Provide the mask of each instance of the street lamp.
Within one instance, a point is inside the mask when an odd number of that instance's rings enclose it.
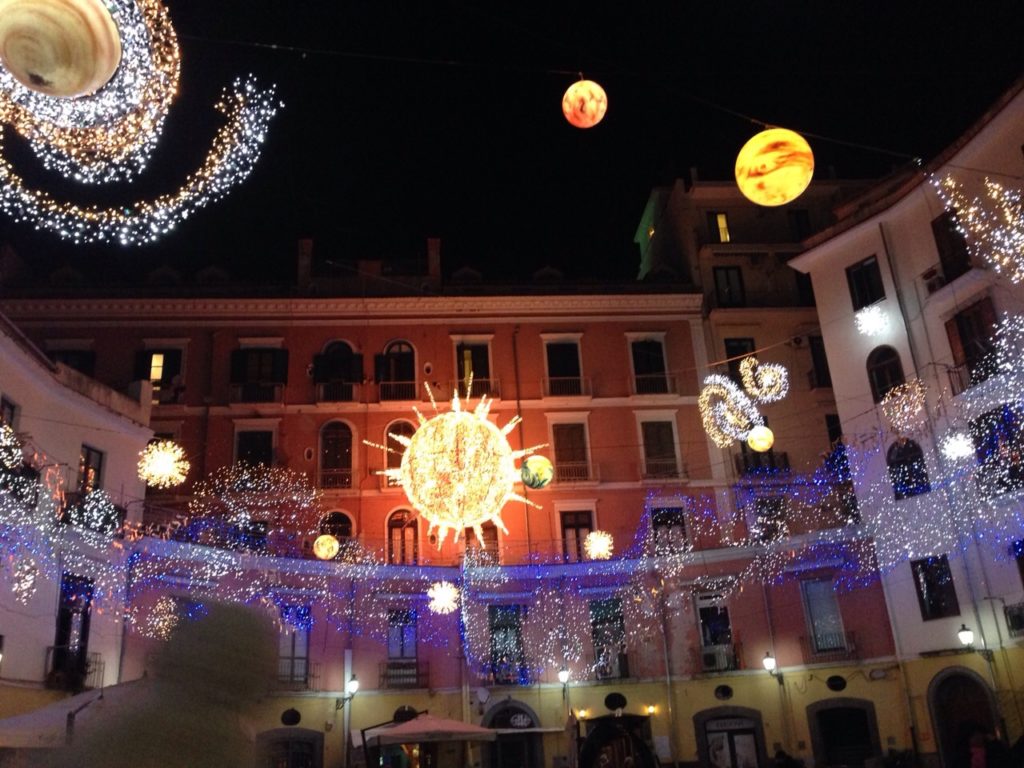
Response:
[[[340,698],[336,699],[336,711],[343,709],[348,702],[350,702],[357,692],[359,688],[359,682],[355,673],[353,673],[347,682],[345,688],[345,694]]]
[[[783,684],[783,676],[781,672],[777,670],[777,661],[770,651],[767,651],[762,661],[763,666],[769,673],[772,677],[776,678],[779,684]]]
[[[566,686],[569,680],[570,676],[568,669],[563,666],[558,673],[558,679],[560,683],[564,686]]]
[[[974,632],[963,623],[958,631],[957,635],[961,645],[968,648],[972,646],[974,641]]]

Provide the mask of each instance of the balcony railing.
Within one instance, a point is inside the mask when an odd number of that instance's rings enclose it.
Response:
[[[700,661],[700,672],[720,672],[738,669],[738,655],[734,644],[727,643],[702,646],[698,649]]]
[[[509,661],[497,660],[485,666],[484,673],[489,683],[495,685],[517,685],[526,686],[532,683],[529,666],[522,662],[518,663]]]
[[[278,664],[277,686],[280,690],[303,691],[320,691],[321,665],[315,662],[309,663],[308,659],[295,657],[279,657]]]
[[[681,477],[682,473],[675,458],[669,459],[649,459],[644,462],[643,471],[643,479],[668,479]]]
[[[764,452],[744,451],[735,456],[736,471],[740,475],[746,475],[762,473],[788,472],[790,468],[788,453],[772,451]]]
[[[335,381],[322,383],[316,385],[316,400],[318,403],[341,402],[360,402],[360,385],[356,383],[343,381]]]
[[[470,397],[477,398],[484,396],[491,398],[500,398],[500,387],[498,379],[488,378],[472,378]],[[467,381],[463,379],[448,382],[452,392],[458,392],[461,397],[465,397],[467,390]]]
[[[555,467],[555,483],[568,483],[585,482],[593,479],[591,469],[588,462],[556,462]]]
[[[417,393],[417,385],[415,381],[383,381],[378,383],[379,393],[379,400],[384,401],[415,400]]]
[[[824,663],[851,660],[858,658],[854,632],[822,632],[810,637],[801,636],[801,646],[805,663]]]
[[[550,377],[543,380],[543,389],[545,397],[561,397],[590,396],[592,392],[590,382],[590,380],[582,377]]]
[[[248,383],[235,383],[231,385],[230,394],[230,403],[282,403],[284,385],[280,383],[246,382]]]
[[[595,677],[599,680],[627,678],[629,674],[628,654],[614,648],[606,649],[595,649]]]
[[[352,472],[351,468],[344,468],[342,469],[321,469],[319,475],[320,487],[324,489],[348,489],[352,487]]]
[[[383,689],[424,688],[429,688],[429,667],[428,662],[414,659],[405,659],[401,660],[388,660],[379,664],[379,687]]]
[[[634,376],[632,380],[633,390],[632,395],[678,394],[677,384],[675,377],[664,373],[658,374],[647,374]]]
[[[1009,636],[1014,638],[1024,636],[1024,602],[1004,606],[1004,613],[1006,620]]]
[[[50,646],[46,648],[45,668],[46,672],[45,686],[51,689],[75,692],[87,689],[102,687],[104,676],[104,663],[100,653],[87,653],[80,649],[66,646]]]

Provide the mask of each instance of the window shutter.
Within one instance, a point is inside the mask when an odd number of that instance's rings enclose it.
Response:
[[[313,379],[316,384],[326,383],[330,381],[329,371],[330,365],[330,357],[318,354],[313,356]]]
[[[363,354],[353,354],[350,359],[350,369],[347,380],[352,383],[362,383],[364,374],[363,371]]]
[[[164,358],[164,364],[162,381],[169,382],[176,376],[182,373],[182,351],[178,349],[163,350]]]
[[[994,332],[997,322],[996,313],[991,298],[985,297],[976,303],[977,311],[980,323],[979,323],[984,332],[990,335]]]
[[[966,364],[966,357],[960,335],[956,316],[945,322],[946,330],[952,352],[954,364],[958,366]]]
[[[230,384],[242,384],[246,382],[246,373],[248,354],[248,350],[239,349],[231,351]]]
[[[273,383],[280,384],[287,384],[288,360],[288,350],[284,349],[277,349],[273,351],[272,378]]]
[[[133,381],[148,381],[150,372],[152,351],[146,350],[136,351],[134,368]]]
[[[374,357],[374,379],[376,383],[382,382],[386,379],[387,373],[387,356],[383,354],[376,354]]]

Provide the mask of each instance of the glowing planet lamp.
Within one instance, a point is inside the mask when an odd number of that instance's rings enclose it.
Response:
[[[774,443],[774,435],[771,429],[763,425],[758,425],[751,429],[747,437],[747,445],[753,450],[757,452],[765,452],[771,449]]]
[[[16,80],[30,90],[53,97],[73,98],[93,93],[102,87],[113,77],[121,58],[121,43],[117,27],[103,0],[0,0],[0,61]]]
[[[569,87],[563,96],[562,105],[563,114],[571,125],[583,129],[591,128],[599,123],[605,115],[608,105],[607,97],[603,88],[595,82],[588,80],[582,79]]]
[[[542,455],[533,455],[526,458],[521,465],[520,474],[524,485],[532,489],[542,489],[552,481],[554,472],[552,462]]]
[[[313,544],[313,552],[316,557],[321,560],[330,560],[334,558],[340,550],[340,543],[335,536],[328,534],[324,534],[317,537]]]
[[[758,205],[772,207],[783,205],[797,198],[805,191],[813,176],[814,160],[810,147],[803,137],[791,130],[780,128],[771,128],[755,135],[741,149],[736,159],[735,174],[738,187],[744,196]]]

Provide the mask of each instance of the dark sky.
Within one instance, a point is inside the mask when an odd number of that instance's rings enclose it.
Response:
[[[182,88],[146,178],[129,187],[103,191],[108,200],[152,196],[174,188],[199,163],[218,124],[212,105],[221,88],[248,71],[276,85],[285,106],[272,126],[265,153],[252,177],[226,200],[205,210],[157,246],[76,248],[22,226],[0,221],[0,236],[43,269],[65,263],[111,277],[171,264],[188,277],[208,262],[265,282],[291,278],[297,237],[315,237],[318,257],[336,260],[420,252],[425,236],[442,237],[446,273],[470,263],[490,276],[524,275],[548,263],[576,276],[633,279],[638,262],[631,239],[650,190],[698,167],[702,178],[728,178],[738,148],[759,128],[731,112],[825,137],[929,158],[958,136],[1023,72],[1024,15],[1019,2],[713,2],[645,0],[634,2],[408,2],[333,0],[166,0],[184,52]],[[905,161],[898,157],[810,137],[820,174],[832,165],[842,177],[877,176]],[[587,132],[572,128],[560,114],[561,95],[580,70],[608,92],[609,110],[604,122]],[[15,160],[28,178],[66,198],[89,200],[96,194],[48,176],[14,143]],[[297,52],[248,43],[296,47]]]

